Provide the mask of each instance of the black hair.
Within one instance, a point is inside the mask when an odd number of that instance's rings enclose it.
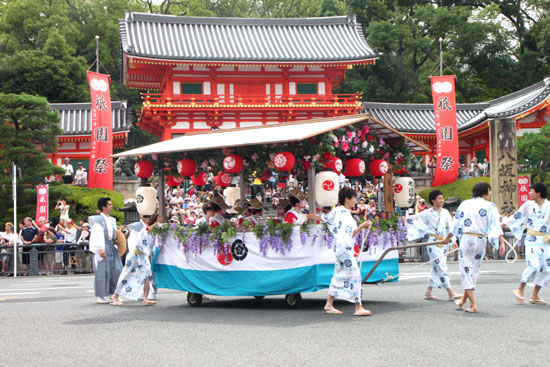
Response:
[[[484,196],[482,195],[487,195],[491,189],[491,186],[486,182],[479,182],[474,185],[474,186],[472,190],[473,197],[476,198]]]
[[[211,210],[217,211],[216,212],[221,210],[220,206],[217,205],[217,204],[213,204],[208,208]]]
[[[439,195],[444,195],[442,194],[444,193],[437,189],[435,189],[430,192],[428,197],[429,201],[433,207],[433,201],[435,201]]]
[[[148,225],[151,226],[158,220],[158,216],[160,216],[156,213],[152,214],[154,215],[149,216],[148,221]]]
[[[292,207],[293,207],[300,202],[300,200],[294,196],[290,196],[289,199],[289,201]]]
[[[97,205],[97,209],[101,212],[103,211],[102,209],[107,206],[109,201],[111,201],[112,200],[108,197],[102,197],[98,199]]]
[[[288,205],[284,208],[285,210],[286,211],[290,211],[292,209],[292,205],[290,204]]]
[[[354,189],[347,187],[345,187],[339,191],[338,198],[340,206],[345,204],[345,199],[350,199],[356,196],[356,192]]]
[[[547,197],[547,187],[544,183],[540,182],[538,182],[531,185],[531,189],[533,189],[536,193],[540,193],[541,197],[541,198],[546,199]]]

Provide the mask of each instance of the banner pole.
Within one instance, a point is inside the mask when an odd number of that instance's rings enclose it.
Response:
[[[17,216],[17,203],[16,180],[16,166],[14,162],[12,162],[12,195],[14,207],[13,221],[14,227],[14,232],[16,231],[18,227]],[[18,259],[17,246],[19,241],[15,241],[17,242],[14,245],[14,277],[17,277],[17,267]]]
[[[440,76],[444,75],[443,74],[443,53],[442,44],[443,38],[440,37],[439,39],[440,47]]]
[[[99,50],[98,45],[99,39],[99,35],[97,35],[95,36],[96,44],[96,73],[99,73]]]

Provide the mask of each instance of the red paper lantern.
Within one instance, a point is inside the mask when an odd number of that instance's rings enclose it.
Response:
[[[170,176],[167,181],[166,184],[169,186],[179,186],[183,180],[183,179],[180,178],[178,179],[172,176]]]
[[[293,154],[289,152],[280,152],[275,155],[275,156],[273,160],[275,168],[279,170],[280,171],[290,171],[294,168],[295,162],[295,158]]]
[[[217,176],[218,178],[218,185],[223,187],[227,187],[228,186],[232,183],[232,179],[231,175],[225,172],[221,171],[220,171]]]
[[[224,158],[223,163],[223,167],[225,171],[226,172],[232,174],[237,174],[241,172],[243,168],[243,158],[237,155],[228,155]]]
[[[137,161],[134,167],[135,174],[140,178],[148,178],[152,176],[154,169],[153,163],[149,161]]]
[[[337,157],[332,157],[332,159],[328,162],[327,167],[337,174],[340,174],[342,171],[343,167],[343,163],[341,159]]]
[[[346,161],[345,166],[345,175],[349,177],[357,177],[363,175],[365,171],[365,164],[363,160],[362,159],[354,158],[356,159],[351,159]]]
[[[180,176],[185,177],[189,177],[194,175],[197,169],[197,165],[195,161],[192,159],[183,159],[179,161],[178,160],[177,169],[177,170]]]
[[[378,159],[370,162],[369,166],[369,170],[372,175],[375,176],[384,176],[387,172],[389,167],[387,162],[382,159]]]
[[[193,175],[191,178],[192,183],[196,186],[202,186],[206,184],[208,180],[208,175],[206,172],[202,172],[197,175],[198,176]]]

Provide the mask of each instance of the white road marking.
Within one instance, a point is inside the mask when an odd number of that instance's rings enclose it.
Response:
[[[11,292],[9,293],[4,293],[0,294],[0,296],[4,296],[19,295],[25,295],[36,294],[40,294],[44,292],[13,292]]]
[[[57,287],[35,287],[21,288],[17,288],[6,290],[0,290],[0,294],[3,294],[3,292],[19,291],[36,290],[42,290],[40,291],[49,290],[56,290],[77,289],[89,289],[91,285],[88,285],[84,286],[77,286]]]

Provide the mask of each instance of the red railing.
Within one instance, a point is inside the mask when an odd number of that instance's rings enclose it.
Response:
[[[354,105],[360,102],[361,96],[358,94],[305,95],[256,95],[250,94],[228,95],[213,95],[191,94],[178,95],[146,93],[142,93],[142,98],[144,102],[144,107],[164,107],[166,104],[175,108],[182,107],[211,107],[215,106],[224,107],[256,107],[260,106],[271,107],[287,107],[290,105],[307,105],[307,107],[319,107],[319,105]]]

